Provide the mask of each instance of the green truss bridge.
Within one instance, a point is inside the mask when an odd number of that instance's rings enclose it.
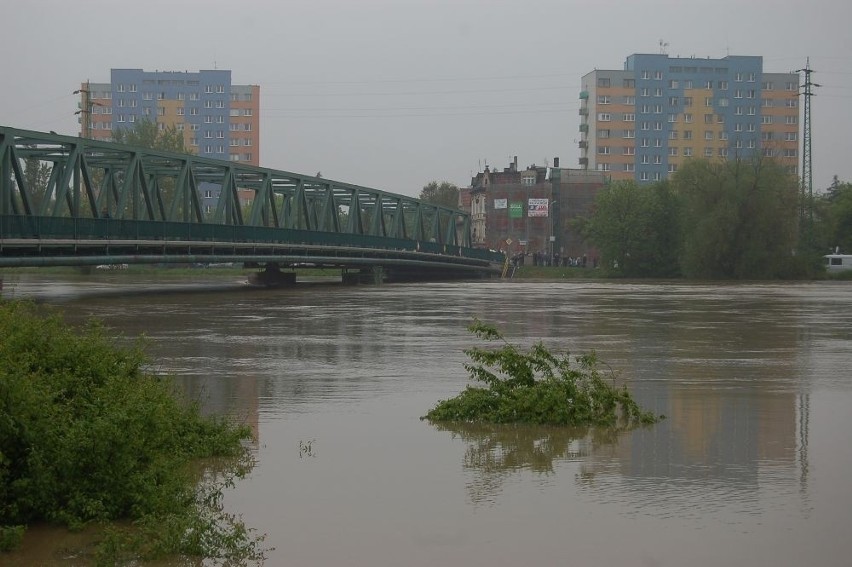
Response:
[[[343,269],[344,280],[391,281],[474,278],[500,275],[504,255],[471,247],[469,215],[461,211],[438,206],[409,197],[316,177],[194,156],[0,126],[0,267],[210,263],[235,262],[267,267],[270,272],[280,268],[327,267]],[[215,211],[204,211],[200,192],[209,186],[221,191]]]

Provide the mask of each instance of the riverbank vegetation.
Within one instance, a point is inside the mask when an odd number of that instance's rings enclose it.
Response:
[[[812,208],[802,195],[798,179],[770,159],[715,161],[696,159],[687,162],[666,181],[640,185],[633,181],[616,181],[599,193],[591,216],[577,221],[577,227],[588,243],[599,250],[603,269],[607,276],[706,279],[797,279],[823,277],[823,256],[836,247],[849,251],[852,223],[852,185],[837,181],[827,193],[815,196]]]
[[[654,423],[662,417],[640,408],[624,385],[616,386],[614,375],[606,376],[601,371],[595,353],[591,353],[573,358],[567,353],[553,354],[539,342],[526,352],[507,342],[497,328],[475,319],[468,330],[484,341],[503,343],[496,349],[475,347],[464,351],[472,362],[464,365],[473,380],[485,386],[469,386],[455,398],[441,401],[423,417],[432,422],[467,422],[520,423],[577,426],[629,426]]]
[[[93,562],[112,564],[172,555],[233,560],[262,558],[261,537],[257,537],[237,518],[222,511],[222,489],[252,467],[247,441],[252,437],[250,429],[220,418],[204,417],[197,406],[180,400],[168,379],[144,373],[145,358],[139,344],[119,348],[102,325],[93,321],[80,331],[67,326],[59,315],[27,302],[0,301],[0,526],[0,542],[6,551],[21,542],[26,526],[44,523],[66,526],[73,530],[95,525],[104,527]],[[200,459],[220,458],[215,474],[206,474],[197,467]]]

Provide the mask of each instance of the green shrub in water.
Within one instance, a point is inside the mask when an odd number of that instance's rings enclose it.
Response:
[[[122,522],[123,528],[112,527],[98,553],[105,563],[174,554],[186,555],[258,557],[258,543],[240,521],[221,512],[221,486],[246,470],[250,457],[243,441],[251,437],[250,429],[223,420],[202,416],[197,406],[180,401],[168,380],[141,371],[145,360],[139,343],[129,348],[117,348],[100,323],[90,322],[81,332],[68,327],[57,314],[42,314],[31,302],[0,302],[0,534],[11,543],[20,538],[16,527],[45,522],[79,528],[87,524]],[[200,483],[191,465],[200,459],[214,456],[229,457],[232,464],[215,484]]]
[[[495,349],[472,348],[464,351],[472,362],[464,364],[472,379],[485,385],[485,387],[469,386],[455,398],[441,401],[423,418],[433,422],[456,421],[467,422],[524,423],[581,426],[588,425],[601,426],[651,424],[662,418],[640,408],[625,386],[618,387],[610,380],[606,380],[598,368],[598,362],[594,353],[575,357],[573,364],[568,354],[553,354],[539,342],[526,352],[507,342],[495,327],[476,320],[468,329],[478,337],[487,341],[501,341],[503,345]]]

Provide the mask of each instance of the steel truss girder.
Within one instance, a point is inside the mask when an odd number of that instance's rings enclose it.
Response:
[[[423,202],[414,198],[341,182],[289,172],[81,138],[23,130],[0,126],[0,215],[10,215],[179,222],[292,229],[423,241],[451,246],[470,247],[470,219],[468,213]],[[199,190],[203,182],[221,187],[218,205],[213,215],[204,216]],[[48,167],[49,175],[37,184],[31,168]],[[243,191],[251,195],[251,204],[245,208],[239,203]]]

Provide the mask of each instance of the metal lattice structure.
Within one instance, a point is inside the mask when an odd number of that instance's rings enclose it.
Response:
[[[289,261],[284,249],[299,245],[298,257],[334,258],[385,257],[387,263],[410,261],[465,265],[502,262],[502,257],[471,247],[469,214],[427,203],[413,198],[350,184],[277,170],[80,138],[0,127],[0,266],[13,241],[74,240],[80,248],[85,242],[107,239],[119,242],[168,242],[175,254],[191,254],[186,242],[194,242],[196,251],[208,248],[215,242],[220,249],[240,245],[229,256],[247,258],[246,245],[278,247],[279,252],[262,251],[257,255],[271,254],[267,261]],[[199,194],[203,187],[220,188],[217,210],[204,214]],[[345,265],[359,262],[342,260],[328,265]],[[149,248],[136,248],[136,255],[147,253]],[[86,262],[78,252],[74,263]],[[109,252],[92,249],[99,255]],[[221,259],[223,254],[209,253]]]

